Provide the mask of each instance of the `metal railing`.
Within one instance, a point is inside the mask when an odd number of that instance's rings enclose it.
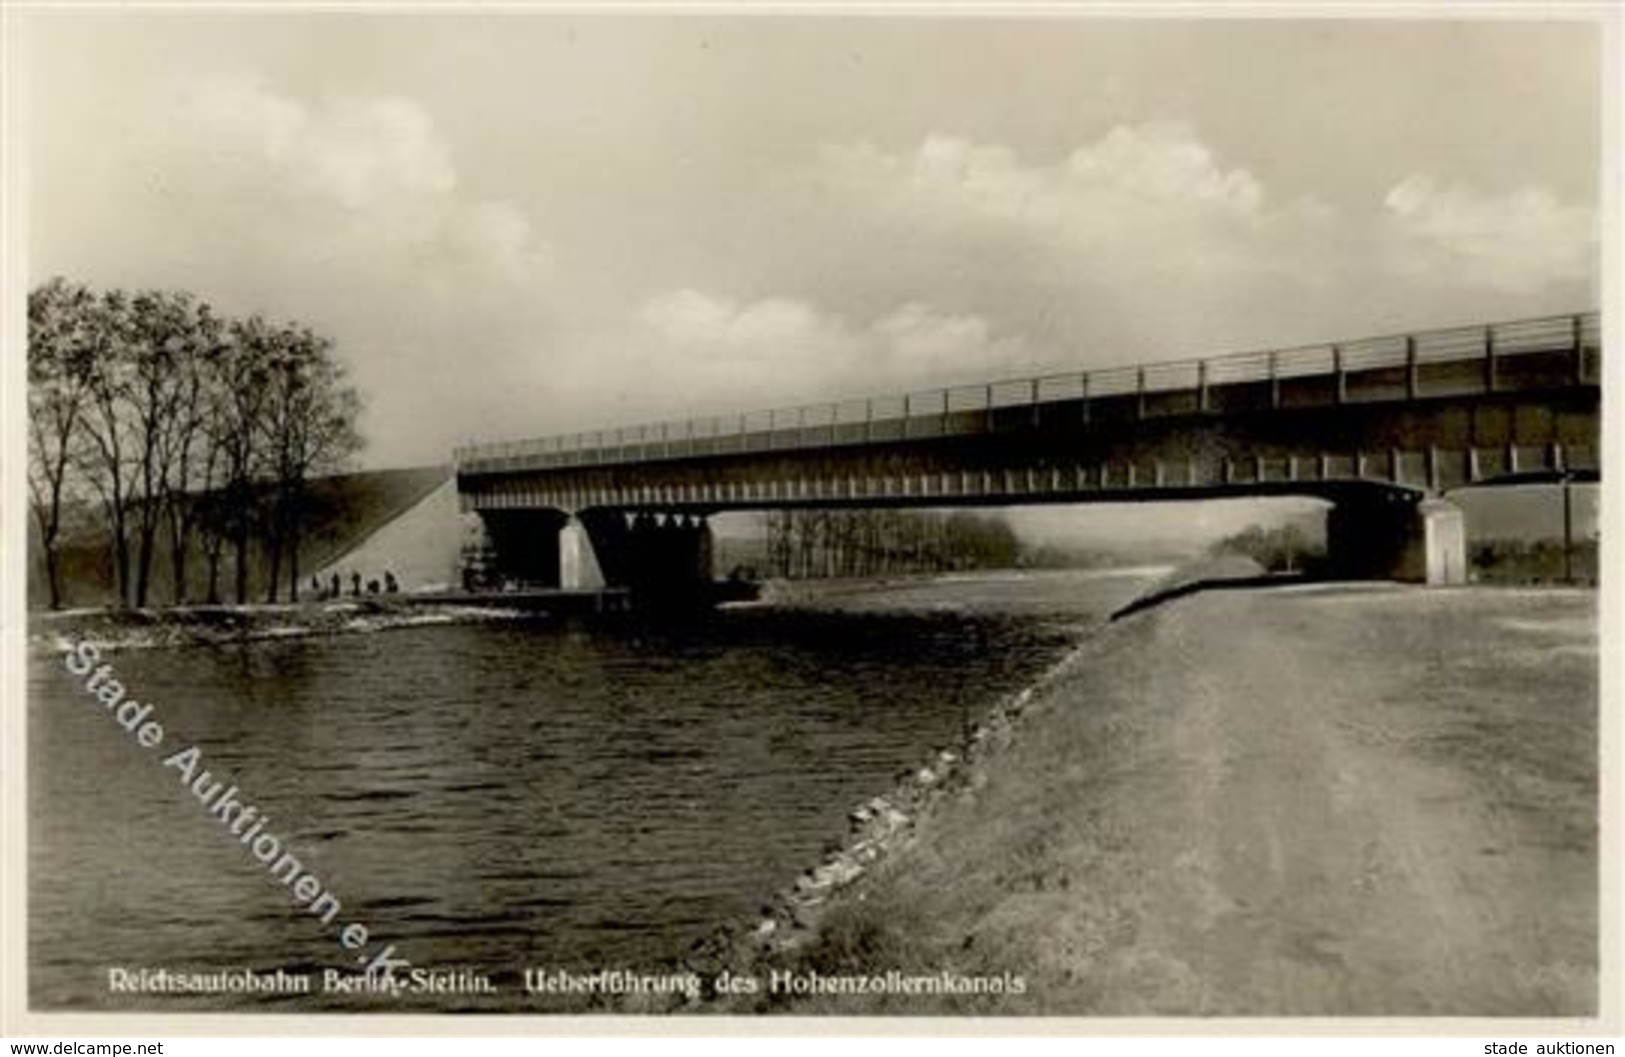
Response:
[[[1596,366],[1588,364],[1587,353],[1600,349],[1600,316],[1594,312],[1383,336],[1281,349],[1019,378],[888,395],[860,398],[459,447],[453,454],[459,474],[501,473],[806,448],[993,432],[996,417],[1010,409],[1097,401],[1195,392],[1199,409],[1207,409],[1209,393],[1229,387],[1289,383],[1320,377],[1336,379],[1337,399],[1343,400],[1347,378],[1399,369],[1409,377],[1408,395],[1415,396],[1418,372],[1451,364],[1478,363],[1473,392],[1495,389],[1499,362],[1529,354],[1570,354],[1574,363],[1574,384],[1596,384]]]

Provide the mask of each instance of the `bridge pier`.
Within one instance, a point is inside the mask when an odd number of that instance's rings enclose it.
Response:
[[[607,585],[607,581],[597,555],[590,531],[580,516],[572,516],[558,529],[558,584],[562,589],[576,591],[600,590]]]
[[[641,512],[633,516],[615,509],[593,509],[571,515],[559,510],[540,508],[481,512],[492,561],[486,575],[492,586],[510,582],[524,587],[588,591],[611,587],[628,589],[637,600],[658,605],[681,604],[706,597],[713,575],[713,537],[705,516]]]
[[[1338,500],[1327,513],[1326,532],[1328,570],[1333,578],[1351,580],[1383,579],[1438,585],[1466,583],[1466,549],[1463,511],[1444,500],[1392,489],[1373,489],[1367,493]]]
[[[704,597],[713,577],[713,541],[710,526],[702,515],[640,513],[630,516],[615,510],[584,511],[576,520],[582,527],[600,575],[599,585],[628,588],[637,600],[656,604],[681,603]]]

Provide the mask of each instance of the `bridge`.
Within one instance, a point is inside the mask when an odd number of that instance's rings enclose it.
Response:
[[[1327,499],[1327,555],[1335,575],[1451,584],[1466,578],[1462,514],[1442,497],[1471,485],[1597,477],[1600,473],[1601,329],[1594,312],[1001,381],[464,447],[455,455],[461,507],[479,515],[503,575],[528,584],[577,588],[605,583],[653,593],[679,591],[711,577],[708,516],[724,511],[784,508],[993,506],[1290,495]]]

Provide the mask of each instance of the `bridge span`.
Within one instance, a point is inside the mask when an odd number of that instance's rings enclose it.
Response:
[[[1600,474],[1601,330],[1596,312],[995,382],[474,446],[455,453],[461,507],[480,516],[504,573],[524,583],[577,587],[598,583],[666,591],[711,575],[708,516],[721,511],[811,507],[949,507],[1299,495],[1328,499],[1328,552],[1341,576],[1449,583],[1465,578],[1465,541],[1460,512],[1442,498],[1454,488],[1510,481]]]

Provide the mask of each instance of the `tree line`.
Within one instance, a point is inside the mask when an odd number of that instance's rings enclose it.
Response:
[[[52,608],[62,605],[62,547],[69,518],[90,509],[105,532],[117,598],[123,606],[147,607],[155,597],[155,558],[166,551],[171,603],[192,601],[189,560],[199,554],[206,567],[205,600],[221,602],[223,558],[231,552],[234,600],[248,602],[250,551],[258,547],[268,567],[266,599],[277,602],[285,574],[288,599],[298,600],[300,550],[309,514],[309,481],[341,467],[362,446],[355,424],[361,403],[328,339],[299,324],[224,317],[189,292],[98,290],[59,277],[29,292],[28,357],[29,500],[40,540]]]
[[[963,511],[950,512],[871,510],[784,510],[766,515],[766,553],[771,575],[787,578],[855,577],[904,573],[1011,567],[1019,561],[1022,549],[1012,529],[1000,518]]]
[[[1209,548],[1209,553],[1215,555],[1238,555],[1252,559],[1267,572],[1317,572],[1326,560],[1324,541],[1316,539],[1302,526],[1294,522],[1267,528],[1255,525],[1218,541]]]

